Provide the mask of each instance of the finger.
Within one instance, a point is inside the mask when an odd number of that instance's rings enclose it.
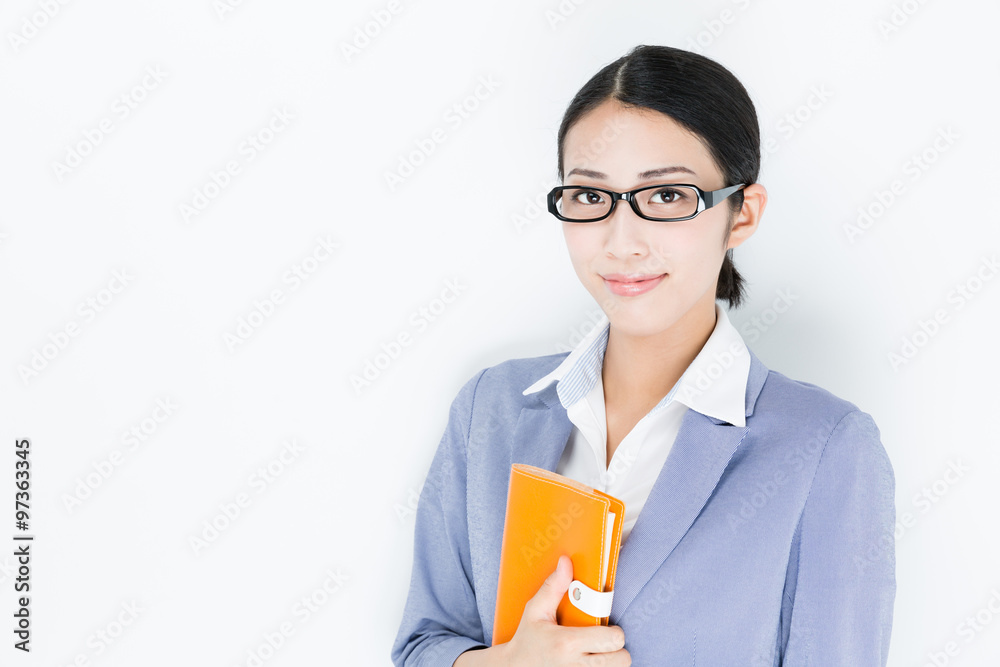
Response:
[[[546,579],[536,593],[526,605],[524,615],[529,616],[534,620],[547,620],[554,623],[556,619],[556,610],[572,581],[572,561],[567,555],[561,555],[555,569]]]
[[[575,654],[602,654],[613,653],[623,649],[625,638],[623,630],[618,626],[606,626],[566,627],[560,626],[560,634]]]
[[[600,653],[588,655],[583,658],[583,664],[593,667],[630,667],[632,663],[630,654],[625,649],[621,649],[612,653]]]

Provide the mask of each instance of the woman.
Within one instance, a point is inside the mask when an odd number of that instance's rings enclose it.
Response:
[[[761,144],[755,108],[744,88],[728,70],[703,56],[663,46],[640,46],[598,72],[573,98],[558,132],[560,186],[549,194],[550,210],[561,221],[574,270],[607,317],[571,352],[510,361],[479,371],[460,389],[419,501],[411,588],[392,655],[395,665],[606,665],[875,666],[887,661],[894,596],[894,475],[872,416],[827,391],[767,369],[744,343],[716,299],[740,306],[744,282],[732,263],[731,250],[755,233],[766,204],[767,190],[757,182]],[[609,626],[573,628],[555,624],[555,609],[574,576],[566,555],[528,604],[512,641],[490,646],[510,464],[526,463],[554,470],[623,499],[626,515]]]

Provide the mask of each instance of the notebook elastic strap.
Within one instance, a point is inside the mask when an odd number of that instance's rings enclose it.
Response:
[[[588,615],[598,618],[609,617],[612,606],[613,591],[605,592],[599,592],[587,586],[578,580],[574,580],[570,585],[568,591],[569,600],[576,607]]]

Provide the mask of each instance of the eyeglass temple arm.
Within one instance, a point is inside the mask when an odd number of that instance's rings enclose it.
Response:
[[[722,189],[704,193],[706,208],[710,208],[714,206],[725,199],[729,196],[748,184],[738,184]]]

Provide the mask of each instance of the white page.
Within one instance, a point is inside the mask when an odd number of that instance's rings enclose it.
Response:
[[[609,512],[606,518],[606,525],[604,549],[604,557],[602,563],[601,578],[600,583],[602,592],[605,592],[607,587],[607,579],[609,563],[611,555],[612,541],[611,537],[613,533],[614,526],[616,518],[616,513]]]

